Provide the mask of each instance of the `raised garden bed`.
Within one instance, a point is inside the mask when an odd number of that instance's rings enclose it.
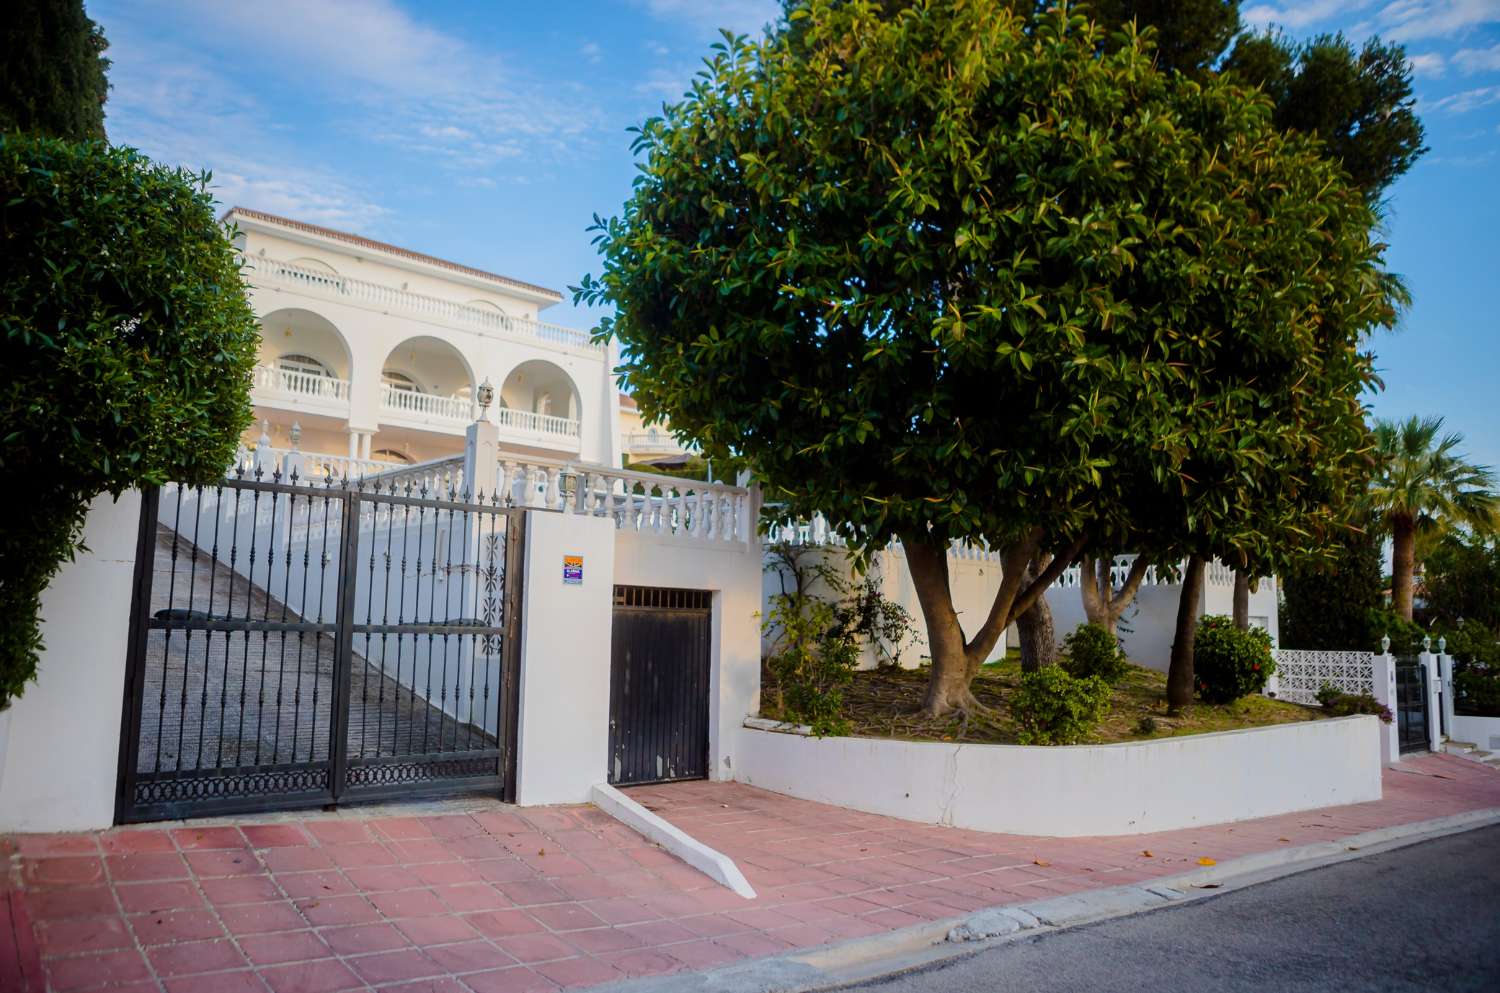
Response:
[[[1003,744],[1016,744],[1008,700],[1021,678],[1019,661],[1012,657],[982,668],[972,687],[976,697],[993,713],[938,719],[922,718],[918,713],[928,679],[928,668],[905,670],[870,670],[857,673],[852,684],[845,689],[845,715],[850,722],[850,736],[905,740]],[[1110,712],[1084,743],[1094,744],[1139,741],[1315,720],[1322,716],[1320,709],[1279,701],[1257,695],[1219,706],[1195,701],[1176,716],[1167,716],[1165,699],[1166,675],[1158,671],[1132,666],[1126,677],[1115,687]],[[762,717],[777,720],[782,718],[770,705],[775,692],[763,692]]]

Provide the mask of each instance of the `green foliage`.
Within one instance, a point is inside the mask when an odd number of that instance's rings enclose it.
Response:
[[[858,662],[858,647],[852,637],[840,629],[832,605],[816,598],[783,593],[769,598],[765,629],[779,633],[777,645],[764,661],[770,680],[766,690],[776,698],[775,710],[781,718],[808,724],[817,736],[847,734],[849,724],[843,714],[844,688],[851,682]]]
[[[1330,716],[1337,717],[1364,714],[1377,716],[1384,723],[1390,724],[1393,720],[1393,716],[1389,708],[1379,702],[1369,693],[1355,694],[1344,693],[1330,684],[1324,684],[1316,694],[1316,699]]]
[[[856,585],[845,590],[847,595],[835,607],[835,616],[841,631],[871,646],[877,665],[884,667],[900,666],[902,653],[913,640],[915,633],[912,615],[906,608],[884,596],[878,575],[868,571]]]
[[[1242,35],[1223,64],[1224,71],[1264,90],[1275,103],[1277,126],[1317,136],[1327,143],[1329,154],[1343,164],[1355,186],[1377,201],[1392,181],[1406,172],[1425,151],[1423,127],[1415,113],[1412,70],[1403,47],[1372,37],[1358,50],[1340,34],[1321,35],[1299,45],[1277,32]]]
[[[1500,717],[1500,664],[1479,664],[1460,662],[1455,665],[1454,675],[1455,701],[1455,712],[1467,716],[1479,716]]]
[[[1162,70],[1176,70],[1192,75],[1200,75],[1212,69],[1239,30],[1238,0],[1090,0],[1086,10],[1101,24],[1119,30],[1134,21],[1143,28],[1152,27],[1156,63]]]
[[[1370,610],[1367,614],[1367,624],[1373,637],[1372,651],[1377,650],[1382,638],[1390,638],[1390,652],[1400,654],[1420,651],[1423,639],[1428,636],[1428,632],[1418,624],[1407,620],[1389,609],[1382,607]]]
[[[1375,651],[1382,633],[1374,627],[1375,613],[1381,610],[1385,585],[1381,539],[1373,530],[1350,531],[1334,539],[1320,556],[1295,562],[1279,576],[1280,643],[1285,648]]]
[[[1154,716],[1147,714],[1140,717],[1132,730],[1135,735],[1148,736],[1156,733],[1158,726]]]
[[[1206,702],[1216,704],[1228,703],[1262,690],[1275,669],[1268,632],[1260,629],[1239,630],[1228,616],[1210,615],[1202,618],[1197,630],[1193,648],[1197,686],[1200,697]]]
[[[1445,651],[1455,659],[1488,667],[1500,673],[1500,641],[1494,632],[1479,624],[1465,623],[1461,625],[1443,626],[1433,636],[1433,645],[1437,645],[1439,637],[1446,639]]]
[[[0,666],[0,708],[34,675],[41,644],[37,624],[38,597],[78,539],[86,506],[97,494],[172,480],[209,482],[231,462],[238,436],[250,420],[249,379],[258,344],[258,326],[249,307],[232,247],[215,217],[205,178],[158,166],[131,150],[0,133],[0,369],[0,489],[14,496],[0,548]]]
[[[1487,628],[1491,633],[1500,632],[1500,540],[1463,531],[1446,533],[1423,558],[1423,597],[1425,604],[1421,611],[1421,618],[1446,630],[1455,629],[1460,623]]]
[[[1084,622],[1064,638],[1062,665],[1075,678],[1098,677],[1111,685],[1118,683],[1128,673],[1130,666],[1118,638],[1100,625]]]
[[[1019,744],[1060,745],[1077,743],[1090,733],[1109,711],[1112,689],[1108,683],[1095,676],[1075,678],[1059,666],[1049,666],[1035,672],[1023,674],[1009,702]]]
[[[86,15],[82,0],[7,0],[5,16],[0,19],[0,131],[27,132],[71,140],[104,139],[104,106],[108,90],[106,71],[110,61],[102,56],[107,44],[101,28]]]

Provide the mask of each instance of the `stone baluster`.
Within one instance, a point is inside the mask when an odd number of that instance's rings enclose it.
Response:
[[[659,534],[671,532],[670,515],[674,493],[673,489],[670,485],[662,484],[656,487],[659,495],[654,498],[655,510],[653,524],[655,532]]]
[[[559,468],[554,466],[547,470],[546,505],[548,509],[566,509],[561,507],[562,496],[561,487],[561,472]]]

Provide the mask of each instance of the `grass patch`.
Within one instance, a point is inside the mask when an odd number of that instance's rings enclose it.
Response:
[[[861,670],[845,690],[845,716],[850,722],[852,736],[912,740],[1015,744],[1009,709],[1009,696],[1018,687],[1020,672],[1019,658],[1008,654],[1005,659],[982,667],[972,685],[974,696],[996,713],[934,720],[918,716],[928,679],[928,667],[910,670]],[[1136,741],[1313,720],[1320,718],[1320,710],[1253,695],[1228,704],[1216,705],[1195,701],[1176,716],[1167,716],[1165,673],[1134,666],[1114,689],[1109,713],[1086,741],[1092,743]],[[1149,732],[1141,732],[1144,717],[1146,726],[1155,725]]]

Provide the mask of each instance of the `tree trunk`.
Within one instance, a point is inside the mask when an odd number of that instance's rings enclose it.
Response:
[[[1249,616],[1250,578],[1242,571],[1237,569],[1234,573],[1233,600],[1233,622],[1236,628],[1246,632],[1249,628]]]
[[[1057,645],[1053,617],[1047,600],[1045,596],[1037,599],[1030,608],[1017,616],[1015,620],[1018,631],[1022,672],[1027,673],[1035,672],[1057,663]],[[1029,584],[1035,581],[1038,568],[1036,562],[1027,566],[1025,580]]]
[[[1392,522],[1393,558],[1392,567],[1392,608],[1399,616],[1408,621],[1413,621],[1413,582],[1415,562],[1415,527],[1411,520],[1397,516]]]
[[[1192,701],[1195,685],[1193,666],[1193,642],[1198,624],[1199,613],[1205,566],[1204,559],[1192,555],[1188,560],[1182,580],[1180,597],[1167,681],[1167,696],[1169,713],[1175,714]]]
[[[1113,589],[1107,585],[1103,586],[1098,582],[1097,571],[1101,567],[1107,570],[1113,556],[1108,555],[1094,556],[1086,555],[1080,558],[1079,568],[1082,603],[1087,622],[1098,625],[1114,633],[1115,618],[1108,608],[1108,601]]]
[[[923,711],[932,716],[941,716],[956,710],[968,711],[978,705],[971,692],[965,638],[952,603],[946,549],[915,541],[903,536],[903,548],[917,597],[926,625],[932,665]]]

